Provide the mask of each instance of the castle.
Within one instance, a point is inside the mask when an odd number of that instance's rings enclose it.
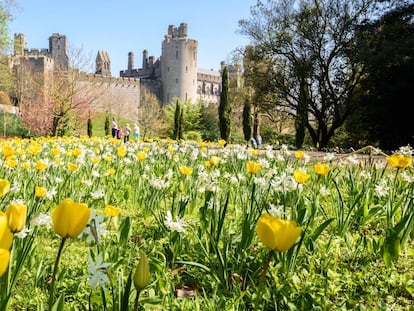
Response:
[[[147,50],[143,50],[142,68],[135,68],[133,51],[128,53],[128,69],[120,71],[119,77],[113,77],[111,71],[111,63],[108,51],[98,51],[95,61],[95,73],[82,73],[82,83],[105,85],[107,89],[107,94],[99,99],[95,99],[94,107],[98,110],[113,110],[118,105],[124,105],[139,110],[140,95],[144,89],[155,95],[162,104],[168,104],[177,98],[183,101],[190,101],[194,103],[200,101],[205,105],[215,104],[219,103],[221,84],[221,73],[218,71],[197,69],[198,41],[188,38],[188,27],[186,23],[181,23],[178,27],[170,25],[162,43],[162,53],[160,57],[149,56]],[[49,49],[26,49],[24,35],[20,33],[14,35],[14,52],[12,66],[15,71],[30,66],[31,70],[41,74],[45,76],[57,71],[68,71],[70,66],[67,51],[67,41],[65,36],[57,33],[52,34],[49,40]],[[124,109],[126,115],[128,109]],[[129,101],[128,105],[123,103]]]

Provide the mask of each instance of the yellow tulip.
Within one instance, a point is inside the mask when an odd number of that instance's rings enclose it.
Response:
[[[114,175],[116,172],[116,170],[112,168],[108,169],[107,170],[107,174],[110,175]]]
[[[167,152],[173,153],[175,150],[176,149],[172,146],[168,146],[167,150],[169,151]]]
[[[8,223],[10,231],[14,233],[19,232],[24,228],[26,221],[27,211],[27,207],[25,204],[19,203],[11,203],[6,210],[6,215],[8,219]]]
[[[304,172],[299,170],[295,170],[293,174],[296,182],[301,184],[306,182],[310,177],[310,175]]]
[[[0,197],[4,195],[8,192],[9,192],[10,188],[10,182],[8,180],[4,179],[0,179]]]
[[[209,161],[211,165],[216,166],[218,166],[221,160],[221,158],[216,156],[212,156]]]
[[[115,217],[119,215],[121,211],[121,209],[110,205],[106,205],[104,209],[104,212],[106,216],[111,217]]]
[[[220,139],[219,141],[218,139],[218,144],[221,146],[225,146],[226,145],[226,141],[224,139]]]
[[[17,162],[15,158],[11,157],[10,157],[8,158],[7,158],[5,162],[6,162],[6,165],[10,168],[14,168],[17,164]]]
[[[35,186],[35,197],[41,198],[45,197],[47,193],[47,189],[43,187],[37,186]]]
[[[400,168],[405,168],[411,165],[412,159],[411,157],[402,155],[400,154],[393,154],[393,155],[386,157],[387,162],[393,167]]]
[[[5,158],[12,156],[15,154],[15,149],[10,146],[3,146],[2,151],[3,154]]]
[[[316,163],[314,166],[315,172],[319,175],[327,175],[330,170],[330,167],[326,164],[320,163]]]
[[[0,212],[0,249],[5,249],[9,250],[11,248],[13,240],[13,235],[9,228],[8,219],[7,215],[4,212]]]
[[[21,167],[24,169],[29,169],[31,165],[29,164],[31,163],[25,162],[21,164]]]
[[[35,166],[37,170],[42,170],[46,169],[48,165],[45,163],[41,161],[37,161]]]
[[[137,159],[141,161],[145,159],[146,157],[146,153],[144,152],[137,152],[136,155]]]
[[[93,157],[92,156],[91,161],[93,164],[98,164],[100,161],[101,160],[97,157]]]
[[[187,176],[192,174],[193,170],[193,168],[184,166],[181,166],[179,169],[182,174]]]
[[[133,277],[134,285],[137,291],[139,292],[141,291],[148,285],[149,281],[149,268],[148,259],[145,253],[146,252],[141,251],[140,254],[140,260],[135,270],[135,272]]]
[[[50,151],[52,155],[57,156],[59,156],[61,154],[60,150],[56,148],[52,148]]]
[[[10,258],[10,253],[8,249],[1,249],[0,247],[0,278],[7,270]]]
[[[246,166],[247,172],[253,174],[257,174],[261,167],[261,164],[256,162],[250,161],[246,164]]]
[[[300,159],[304,158],[305,154],[303,151],[295,151],[294,153],[294,157],[298,159]]]
[[[72,152],[72,153],[75,157],[79,157],[83,152],[81,149],[77,148],[75,148]]]
[[[68,170],[72,172],[73,172],[77,171],[79,167],[78,166],[78,165],[72,163],[68,163],[67,166]]]
[[[52,212],[52,218],[54,229],[56,233],[63,237],[77,237],[85,228],[89,220],[91,214],[91,210],[86,203],[75,203],[72,199],[68,198],[62,201]]]
[[[117,150],[117,156],[120,157],[125,157],[127,153],[126,147],[123,145],[122,145],[118,147]]]
[[[267,247],[272,250],[277,250],[281,252],[284,252],[290,249],[296,241],[301,233],[302,229],[298,227],[295,221],[281,219],[277,217],[272,216],[264,212],[259,219],[256,225],[256,231],[260,239],[263,243]]]

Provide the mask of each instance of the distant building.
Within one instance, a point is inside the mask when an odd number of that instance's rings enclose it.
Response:
[[[112,77],[109,53],[102,50],[98,51],[95,61],[95,73],[82,73],[83,83],[98,84],[105,85],[109,91],[101,103],[95,103],[96,107],[107,110],[109,105],[112,112],[117,105],[122,105],[125,100],[132,101],[128,106],[135,106],[134,110],[139,110],[140,95],[143,88],[154,94],[164,105],[178,98],[183,101],[190,101],[194,103],[202,101],[204,105],[219,104],[221,88],[221,71],[199,69],[197,65],[198,49],[198,41],[188,38],[188,27],[186,23],[181,23],[179,27],[170,25],[162,43],[162,52],[160,57],[149,56],[148,51],[144,50],[142,56],[142,67],[137,69],[134,64],[134,52],[128,52],[128,66],[126,70],[121,70],[119,78]],[[49,48],[39,49],[35,48],[27,49],[24,35],[20,33],[14,35],[14,54],[11,58],[11,66],[15,72],[20,71],[46,77],[57,72],[67,72],[71,70],[67,53],[67,45],[66,36],[56,33],[52,34],[49,40]],[[221,69],[225,66],[222,61]]]
[[[171,102],[174,98],[178,98],[184,101],[188,100],[194,102],[201,100],[206,104],[217,104],[220,96],[221,80],[220,72],[211,70],[205,70],[197,68],[198,50],[198,41],[188,38],[188,27],[186,23],[181,23],[179,27],[173,25],[169,25],[167,34],[162,42],[162,55],[157,59],[153,56],[149,56],[147,50],[143,50],[142,67],[138,69],[134,68],[134,56],[133,52],[129,52],[128,57],[128,68],[120,72],[120,77],[135,77],[142,80],[153,81],[157,81],[161,89],[156,93],[164,104]]]

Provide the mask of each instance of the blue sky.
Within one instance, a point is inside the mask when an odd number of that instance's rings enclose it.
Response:
[[[178,26],[183,22],[188,24],[188,35],[190,39],[198,40],[198,68],[209,69],[219,70],[221,60],[229,62],[232,50],[248,44],[250,40],[245,36],[238,33],[238,20],[245,18],[250,18],[250,7],[256,4],[257,0],[207,0],[203,1],[195,0],[154,0],[150,1],[132,0],[71,0],[15,0],[20,8],[14,9],[14,19],[10,25],[10,34],[21,33],[25,34],[27,48],[48,48],[48,38],[53,33],[58,33],[66,35],[69,46],[82,49],[85,58],[93,64],[98,50],[106,50],[111,58],[111,71],[113,76],[119,76],[119,71],[127,68],[128,52],[133,51],[135,56],[135,67],[140,68],[142,61],[142,50],[147,49],[150,56],[159,57],[161,53],[161,44],[170,24]]]

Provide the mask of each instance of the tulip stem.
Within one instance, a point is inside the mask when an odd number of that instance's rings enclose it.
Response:
[[[54,297],[55,281],[57,271],[60,260],[61,255],[66,238],[64,236],[61,241],[56,259],[54,265],[51,282],[49,290],[49,310],[52,310]]]
[[[134,311],[137,311],[138,310],[139,302],[139,298],[141,290],[140,292],[138,289],[136,294],[134,306]]]
[[[274,253],[274,250],[270,250],[267,257],[265,262],[264,262],[262,271],[261,272],[259,280],[259,284],[256,298],[255,303],[255,308],[258,309],[259,296],[262,291],[264,284],[267,272]]]

